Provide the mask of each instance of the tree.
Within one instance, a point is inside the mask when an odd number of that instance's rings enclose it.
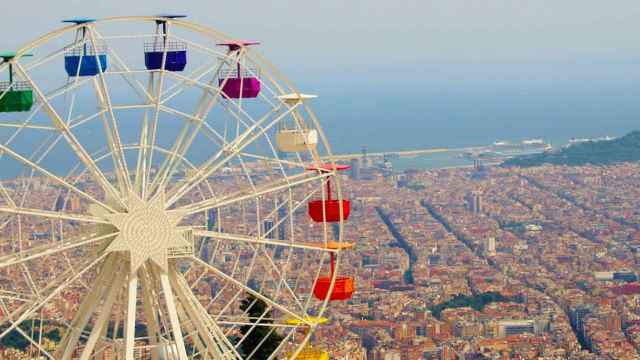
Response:
[[[59,329],[57,328],[55,328],[51,330],[47,332],[46,332],[44,336],[49,339],[57,343],[60,342],[61,338],[61,334]]]
[[[246,298],[241,301],[240,310],[247,312],[249,320],[252,324],[258,324],[252,329],[252,325],[247,325],[241,326],[240,331],[243,336],[247,335],[240,347],[242,355],[246,357],[253,353],[251,359],[262,360],[267,359],[277,348],[284,338],[269,326],[262,326],[259,324],[269,324],[273,322],[271,312],[265,302],[251,294],[247,294]]]

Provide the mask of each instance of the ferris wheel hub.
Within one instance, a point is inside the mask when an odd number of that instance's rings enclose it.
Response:
[[[343,197],[338,172],[349,167],[319,160],[334,158],[315,115],[307,105],[316,96],[300,93],[274,67],[250,48],[258,41],[234,40],[215,30],[183,20],[184,15],[162,14],[154,16],[115,17],[106,19],[78,18],[65,20],[66,25],[43,36],[13,52],[0,52],[0,105],[0,134],[11,134],[0,145],[3,163],[16,168],[16,187],[0,185],[0,269],[14,280],[0,285],[0,290],[16,295],[3,300],[0,337],[22,335],[32,344],[27,353],[54,359],[110,357],[131,360],[138,358],[177,358],[242,359],[244,354],[270,351],[272,357],[329,359],[327,353],[305,345],[318,327],[328,321],[323,316],[332,301],[349,300],[354,290],[355,278],[339,274],[340,253],[353,246],[343,241],[351,203]],[[21,330],[20,326],[47,316],[47,330],[60,328],[63,338],[45,345],[46,337]],[[323,271],[329,253],[330,274]],[[39,55],[35,60],[26,59],[31,51]],[[310,227],[307,218],[324,225]],[[137,331],[139,324],[146,327],[145,334]],[[305,337],[295,336],[302,329]]]
[[[179,211],[165,210],[165,193],[160,193],[148,201],[142,200],[136,193],[130,193],[127,202],[128,208],[127,212],[111,214],[105,217],[121,232],[107,247],[106,252],[126,252],[130,254],[130,268],[132,273],[136,272],[140,266],[149,260],[159,266],[163,271],[167,271],[168,255],[174,248],[184,248],[190,246],[176,226],[186,214]]]

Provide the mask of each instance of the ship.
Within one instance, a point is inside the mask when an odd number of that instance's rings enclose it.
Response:
[[[615,137],[607,136],[603,136],[605,137],[593,138],[573,138],[569,139],[568,144],[564,147],[569,147],[578,144],[589,142],[590,142],[610,141],[615,139]]]

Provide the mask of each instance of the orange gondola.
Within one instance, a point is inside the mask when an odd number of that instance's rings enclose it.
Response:
[[[331,269],[329,277],[319,277],[317,280],[313,290],[314,296],[319,300],[325,300],[329,294],[329,301],[340,301],[347,300],[351,298],[355,289],[353,277],[341,276],[336,277],[334,285],[330,295],[329,291],[331,287],[331,282],[334,276],[335,270],[335,253],[332,251],[330,262]],[[345,244],[330,243],[326,248],[333,249],[344,249],[352,247],[352,244],[344,243]]]

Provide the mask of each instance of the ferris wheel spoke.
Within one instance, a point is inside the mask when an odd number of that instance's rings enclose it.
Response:
[[[127,83],[141,98],[145,102],[150,102],[154,100],[151,94],[139,80],[134,77],[126,76],[133,72],[116,50],[112,47],[108,47],[108,51],[111,56],[115,61],[114,64],[123,71],[120,74],[122,79],[124,79]],[[104,41],[105,37],[93,26],[92,31],[95,37],[96,38]]]
[[[138,280],[137,271],[133,273],[129,274],[126,284],[126,318],[124,330],[125,356],[123,357],[127,360],[134,360],[135,333],[136,311]]]
[[[4,241],[5,253],[0,252],[0,271],[16,283],[0,289],[0,340],[12,331],[31,341],[29,354],[45,358],[86,360],[114,356],[129,360],[150,350],[151,359],[231,359],[256,358],[263,345],[276,331],[284,337],[269,359],[298,355],[317,326],[308,313],[322,316],[328,301],[316,306],[309,286],[326,268],[325,259],[340,251],[330,244],[332,224],[315,224],[310,239],[304,238],[307,204],[324,192],[328,179],[336,176],[335,171],[309,171],[309,165],[331,151],[311,110],[302,102],[285,101],[281,94],[298,93],[283,75],[248,47],[254,42],[230,41],[225,34],[169,16],[112,18],[69,26],[43,37],[22,48],[47,53],[44,60],[21,61],[15,75],[31,85],[36,102],[28,115],[0,120],[0,130],[10,136],[0,144],[0,158],[22,169],[21,181],[0,182],[0,232],[16,234]],[[150,260],[131,276],[125,255],[105,252],[105,247],[118,233],[108,215],[127,211],[127,193],[134,192],[145,202],[158,193],[166,194],[165,210],[186,214],[178,229],[193,244],[187,254],[169,249],[169,268],[163,271]],[[273,134],[289,128],[319,128],[319,151],[308,146],[311,161],[300,152],[283,155]],[[38,318],[60,319],[53,326],[67,329],[56,353],[43,344],[47,338],[25,329],[30,322],[33,329]],[[157,25],[155,33],[102,35],[105,24],[125,20]],[[58,60],[64,55],[66,85],[53,85],[54,64],[49,46]],[[249,293],[264,304],[264,313],[251,315],[251,308],[238,309],[238,303]],[[78,205],[57,211],[39,199],[42,193]],[[59,303],[69,293],[82,293],[80,300],[70,302],[76,314],[70,320]],[[58,270],[51,276],[30,265],[51,260]],[[144,64],[124,51],[141,46],[144,38]],[[40,144],[25,151],[22,143],[31,136],[40,136]],[[71,46],[59,47],[63,35],[76,32]],[[147,323],[148,336],[135,335],[137,323]],[[150,46],[146,39],[164,39],[163,47]],[[134,134],[126,117],[138,117]],[[305,338],[294,335],[302,329],[310,329]],[[107,265],[117,256],[119,266]],[[299,324],[288,324],[286,319],[297,319]],[[339,222],[339,235],[341,242],[343,222]],[[32,236],[48,229],[49,235]],[[63,155],[71,158],[54,164]],[[6,71],[7,64],[0,64],[0,71]],[[229,338],[239,335],[239,342]]]
[[[20,207],[0,207],[0,213],[19,215],[32,216],[55,219],[98,224],[109,224],[109,221],[101,218],[88,215],[78,214],[72,214],[64,212],[52,211]]]
[[[291,288],[287,282],[287,280],[280,268],[276,265],[271,256],[265,249],[264,246],[257,246],[262,254],[263,258],[266,258],[269,265],[272,271],[279,277],[279,281],[277,285],[277,294],[283,285],[290,297],[295,303],[299,308],[300,312],[305,312],[305,307],[300,301],[294,290]]]
[[[206,238],[219,239],[242,243],[260,245],[267,245],[297,249],[330,252],[337,252],[337,250],[329,248],[325,245],[320,243],[305,243],[299,242],[293,243],[268,239],[261,237],[255,237],[243,235],[212,231],[201,230],[193,229],[193,235]]]
[[[31,301],[33,301],[33,295],[31,294],[25,294],[13,291],[6,290],[2,289],[0,289],[0,299],[15,301],[18,301],[24,303]]]
[[[253,357],[259,350],[262,346],[270,337],[275,330],[273,327],[269,329],[269,331],[255,347],[251,353],[245,359],[249,360],[253,359]],[[275,354],[275,352],[269,356],[269,359],[273,358]],[[252,325],[255,326],[255,325],[256,324]]]
[[[47,287],[54,289],[45,297],[39,298],[35,301],[24,306],[17,310],[12,312],[10,316],[15,316],[12,314],[22,313],[13,324],[0,333],[0,340],[12,331],[16,329],[17,326],[26,320],[61,292],[87,272],[103,261],[107,254],[104,254],[96,258],[87,260],[80,266],[80,270],[76,272],[71,272],[72,276],[66,278],[65,276],[60,283],[52,283]]]
[[[294,168],[305,169],[309,165],[301,161],[297,162],[288,160],[251,153],[243,152],[239,154],[247,158],[262,161],[268,164],[275,165],[286,165]]]
[[[174,191],[172,189],[172,194],[167,203],[167,207],[169,207],[201,182],[223,166],[245,148],[263,135],[268,130],[276,124],[283,118],[291,113],[297,105],[290,108],[285,112],[279,115],[256,133],[256,129],[269,119],[269,115],[273,114],[273,110],[259,120],[252,126],[230,143],[207,160],[199,171],[190,178],[186,180],[184,184]],[[227,153],[231,153],[228,156],[222,156]],[[255,132],[254,136],[249,136]],[[224,159],[220,160],[221,156]]]
[[[59,177],[45,169],[36,163],[28,159],[14,151],[8,147],[4,145],[0,144],[0,154],[4,152],[8,154],[12,157],[20,162],[41,173],[60,185],[76,193],[90,201],[111,212],[115,212],[116,211],[106,204],[100,201],[71,184],[64,179]]]
[[[200,80],[202,79],[191,79],[181,74],[174,72],[169,72],[170,76],[178,80],[186,82],[192,85],[195,85],[203,90],[207,90],[213,92],[219,91],[220,87],[213,84],[205,83]],[[228,104],[233,105],[235,111],[247,118],[252,119],[251,115],[242,107],[242,103],[239,101],[235,101],[223,92],[221,92],[222,97],[226,100]],[[272,108],[280,108],[283,104],[278,104],[275,106],[269,106]],[[239,60],[239,58],[235,60],[236,65]],[[291,107],[295,107],[300,104],[295,104]]]
[[[167,273],[162,272],[157,276],[159,277],[163,295],[165,300],[171,328],[172,335],[177,348],[179,358],[183,359],[187,358],[183,335],[179,319],[176,310],[176,303]]]
[[[216,67],[212,67],[214,76],[212,76],[208,83],[206,88],[202,88],[202,93],[193,114],[187,114],[174,109],[165,105],[161,106],[163,110],[185,118],[186,122],[181,131],[177,141],[173,146],[170,157],[166,158],[155,179],[160,179],[159,183],[155,186],[152,186],[152,192],[157,188],[164,191],[167,180],[171,178],[176,169],[176,161],[180,158],[185,156],[206,120],[211,110],[217,103],[221,97],[222,87],[214,87],[216,77],[220,72],[225,62],[221,60]],[[192,122],[196,124],[188,138],[185,137]],[[226,78],[222,86],[227,82]],[[200,78],[194,80],[199,82]]]
[[[163,105],[182,93],[186,90],[188,85],[194,80],[198,81],[206,76],[210,74],[215,70],[215,66],[212,65],[219,63],[217,62],[213,63],[206,63],[200,66],[176,83],[172,85],[166,89],[164,98],[159,102]]]
[[[47,113],[55,125],[63,135],[65,139],[80,159],[89,170],[94,178],[102,188],[106,194],[111,194],[115,200],[119,201],[123,206],[121,198],[115,189],[108,181],[105,176],[95,163],[86,150],[71,131],[65,121],[59,115],[49,102],[47,98],[24,70],[19,63],[15,63],[16,68],[21,74],[24,79],[29,82],[37,96],[42,102]]]
[[[143,309],[147,323],[149,341],[152,348],[152,360],[157,360],[158,356],[158,344],[161,336],[160,325],[158,321],[157,308],[153,300],[154,296],[153,288],[147,266],[142,268],[140,279],[142,291],[142,303]]]
[[[46,286],[37,292],[38,296],[23,297],[20,301],[25,303],[12,312],[7,312],[8,318],[13,318],[18,314],[23,313],[39,301],[43,299],[43,295],[56,289],[73,277],[78,276],[78,270],[70,266],[65,271],[52,281],[48,282]],[[89,264],[93,259],[87,259],[77,267],[82,268]],[[4,327],[7,320],[4,318],[0,318],[0,328]],[[4,293],[12,293],[18,296],[23,296],[25,295],[13,292],[7,292],[5,289]]]
[[[106,290],[105,285],[114,281],[118,274],[117,267],[117,255],[111,254],[106,259],[103,266],[89,291],[85,296],[80,305],[69,327],[65,333],[58,346],[56,353],[56,357],[65,360],[69,360],[77,346],[79,340],[85,328],[92,316],[100,301],[102,296]]]
[[[195,111],[192,117],[195,122],[195,126],[188,138],[185,137],[189,128],[190,122],[188,118],[179,135],[178,140],[174,145],[170,157],[166,158],[158,173],[157,177],[161,176],[157,188],[164,191],[166,183],[172,176],[176,169],[177,165],[176,161],[186,155],[204,123],[206,118],[211,110],[220,98],[221,88],[214,93],[204,89]],[[213,84],[215,77],[212,78],[209,84]],[[218,74],[222,63],[216,72]],[[152,185],[152,193],[155,187]]]
[[[299,307],[300,311],[304,312],[305,308],[287,282],[283,274],[265,249],[263,245],[281,246],[289,248],[322,251],[334,252],[336,251],[322,244],[314,243],[288,243],[280,241],[267,240],[263,237],[258,238],[247,236],[235,235],[224,233],[221,236],[210,234],[214,232],[209,232],[211,237],[208,236],[204,239],[221,239],[248,244],[254,253],[259,251],[267,261],[272,271],[276,273],[279,278],[275,297],[277,298],[281,287],[283,285],[290,296]],[[277,228],[278,224],[273,225],[273,229]],[[280,220],[281,222],[286,220],[287,215],[285,218]],[[263,236],[268,236],[268,234],[264,234]]]
[[[61,252],[99,242],[116,236],[118,232],[87,238],[85,237],[68,241],[64,241],[63,243],[54,245],[50,244],[46,244],[24,250],[18,253],[12,255],[0,257],[0,269],[30,261],[43,257],[54,255]]]
[[[161,109],[161,102],[163,94],[163,90],[165,77],[168,72],[166,69],[166,65],[168,49],[165,45],[162,50],[162,56],[160,69],[156,72],[152,72],[149,77],[150,84],[155,84],[154,74],[159,74],[158,76],[157,87],[155,93],[156,95],[152,102],[154,106],[151,134],[151,146],[155,145],[157,140],[158,125]],[[151,169],[153,165],[153,158],[154,152],[150,150],[148,157],[147,165],[148,167],[145,173],[145,179],[143,179],[142,187],[143,191],[143,197],[150,195],[146,188],[148,184],[150,184]],[[165,27],[164,37],[169,38],[170,34],[169,29]]]
[[[148,187],[148,193],[153,194],[157,191],[163,191],[166,183],[171,176],[170,172],[170,167],[172,167],[175,162],[177,157],[179,156],[178,153],[184,139],[187,134],[187,128],[189,125],[188,122],[178,136],[176,140],[169,151],[158,171],[152,183]],[[165,108],[161,105],[161,109]]]
[[[99,84],[95,78],[94,84],[98,99],[104,112],[100,116],[103,122],[107,145],[109,147],[117,180],[119,187],[120,193],[128,193],[131,188],[130,177],[118,130],[118,125],[114,115],[113,111],[109,98],[105,85]],[[108,120],[105,113],[110,115]]]
[[[263,184],[254,191],[241,191],[219,198],[211,198],[182,207],[176,209],[185,211],[189,214],[193,214],[215,208],[219,208],[243,201],[256,198],[262,196],[275,193],[306,184],[323,180],[333,175],[330,173],[323,173],[317,174],[306,172],[301,174],[295,175],[266,184]]]
[[[110,124],[105,120],[105,132],[107,132],[108,145],[112,148],[114,159],[114,163],[117,176],[121,185],[121,193],[128,193],[131,189],[130,176],[124,152],[122,149],[122,143],[119,131],[118,123],[114,111],[110,93],[107,82],[104,75],[104,70],[100,65],[97,78],[94,76],[94,84],[98,98],[101,107],[106,109],[109,116]],[[89,27],[89,36],[92,46],[97,49],[98,48],[93,27]],[[96,54],[96,63],[100,63]]]
[[[97,342],[104,331],[105,328],[108,324],[108,320],[111,318],[113,306],[117,297],[124,285],[125,271],[120,271],[115,274],[115,279],[109,284],[104,302],[99,312],[88,339],[80,356],[80,360],[89,360],[95,348]]]
[[[280,166],[285,165],[295,168],[304,169],[307,165],[302,162],[303,161],[298,162],[290,161],[285,159],[281,159],[276,157],[271,157],[242,151],[237,154],[239,159],[243,157],[249,159],[255,160],[262,161],[267,164],[272,165],[276,165]],[[221,147],[228,145],[228,143],[224,136],[223,136],[213,128],[208,123],[204,122],[204,128],[202,133],[210,140],[217,145]]]
[[[51,354],[42,346],[41,341],[41,337],[38,342],[34,339],[18,326],[20,324],[16,324],[15,331],[37,349],[38,349],[41,354],[52,360],[55,360],[52,354]],[[9,309],[8,308],[2,299],[0,299],[0,308],[4,313],[8,313]],[[8,320],[12,327],[15,323],[10,317]],[[42,326],[42,321],[39,325]]]
[[[4,127],[5,128],[21,128],[35,130],[57,131],[57,129],[53,127],[49,126],[41,125],[31,125],[23,123],[5,122],[0,122],[0,128]]]
[[[142,126],[140,133],[138,153],[138,157],[136,163],[136,173],[134,181],[134,189],[140,194],[141,198],[146,198],[146,189],[148,178],[147,171],[150,171],[151,165],[146,162],[151,159],[148,153],[154,151],[155,144],[153,143],[149,144],[149,108],[145,108],[143,113]],[[149,76],[146,92],[149,94],[153,92],[154,76],[152,72]],[[152,95],[145,103],[147,105],[152,105],[154,109],[157,106],[154,102]]]
[[[212,272],[213,274],[254,296],[265,302],[274,308],[308,325],[309,320],[305,318],[306,314],[302,315],[294,312],[266,296],[252,289],[236,279],[228,275],[217,268],[198,258],[192,257],[191,259],[195,262],[201,265]]]
[[[180,302],[186,311],[196,328],[197,332],[207,345],[206,349],[212,352],[213,358],[220,358],[231,355],[236,359],[242,359],[225,335],[215,322],[208,316],[206,310],[191,291],[183,276],[174,271],[170,274],[170,278]]]
[[[235,155],[237,158],[246,174],[248,174],[246,171],[243,157],[248,157],[254,159],[258,159],[263,160],[267,159],[274,160],[274,164],[278,166],[282,172],[282,174],[286,176],[286,174],[282,165],[285,163],[289,163],[298,166],[299,164],[289,162],[281,159],[277,159],[277,152],[271,140],[268,136],[264,136],[266,140],[271,152],[276,158],[261,157],[258,155],[254,155],[241,151],[237,152]],[[212,128],[209,124],[205,123],[206,128],[216,137],[221,140],[222,144],[220,146],[222,148],[229,145],[229,143],[226,139],[226,136],[222,136]],[[235,118],[237,122],[236,130],[239,131],[240,125],[249,128],[252,126],[243,120],[235,111],[226,110]],[[257,123],[250,117],[249,121],[254,124]],[[257,127],[262,131],[267,131],[261,126]],[[277,111],[277,108],[274,107],[272,111]],[[212,139],[215,143],[219,142]],[[249,176],[247,176],[250,182],[251,181]]]
[[[167,96],[160,102],[163,104],[181,93],[185,90],[187,85],[196,83],[209,74],[218,72],[220,68],[215,66],[216,63],[221,65],[228,61],[231,54],[227,53],[220,53],[209,48],[175,35],[167,33],[165,37],[186,43],[195,48],[203,49],[211,55],[215,55],[219,57],[219,61],[213,63],[205,63],[199,66],[186,76],[180,76],[179,82],[173,85],[166,90]],[[170,71],[170,75],[174,75],[174,73]]]
[[[1,181],[0,182],[0,193],[1,197],[0,198],[4,198],[6,203],[11,207],[15,207],[17,206],[13,199],[12,199],[10,194],[6,187],[3,185]],[[0,230],[2,230],[3,226],[0,226]]]

